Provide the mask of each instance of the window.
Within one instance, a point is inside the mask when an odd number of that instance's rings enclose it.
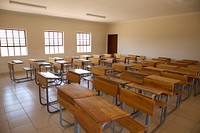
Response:
[[[22,56],[27,55],[26,37],[26,32],[25,30],[9,29],[0,29],[0,46],[1,56]]]
[[[86,33],[78,32],[77,35],[77,51],[78,53],[85,52],[91,52],[91,33]]]
[[[45,54],[57,54],[64,53],[63,37],[63,32],[53,31],[46,31],[44,32],[45,46]]]

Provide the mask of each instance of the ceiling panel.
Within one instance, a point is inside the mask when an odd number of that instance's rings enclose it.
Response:
[[[92,21],[103,22],[113,22],[126,21],[142,19],[147,18],[164,16],[175,15],[196,12],[200,12],[200,0],[0,0],[0,9],[12,11],[22,12],[29,13],[54,16],[69,18],[80,19]],[[100,18],[92,16],[86,16],[87,13],[103,16],[106,16],[106,18]],[[47,9],[31,6],[28,4],[34,5],[45,6]],[[12,3],[9,1],[21,3],[26,3],[24,4],[20,4]]]

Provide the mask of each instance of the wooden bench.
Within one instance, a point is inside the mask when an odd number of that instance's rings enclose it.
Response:
[[[146,76],[147,76],[149,75],[138,71],[132,71],[134,72],[130,71],[125,71],[121,73],[120,78],[121,79],[125,80],[130,81],[130,83],[144,84],[143,83],[145,75]]]
[[[174,90],[174,94],[175,94],[179,95],[177,97],[177,103],[176,105],[177,107],[181,105],[180,104],[183,99],[182,99],[185,88],[188,87],[188,92],[187,96],[184,100],[188,98],[189,97],[191,93],[191,89],[192,83],[190,82],[188,82],[188,76],[186,75],[179,74],[167,72],[162,72],[161,75],[162,76],[171,78],[180,80],[180,83],[177,84],[179,84],[183,87],[180,89],[176,89]]]
[[[145,96],[138,93],[133,92],[129,90],[127,90],[123,88],[120,89],[119,101],[122,102],[122,107],[124,110],[124,104],[131,106],[131,107],[136,109],[146,114],[146,118],[145,125],[143,125],[134,120],[130,117],[129,116],[118,119],[115,121],[131,132],[134,133],[148,132],[148,130],[150,122],[150,117],[154,115],[153,114],[155,106],[155,102],[153,100],[146,97]]]

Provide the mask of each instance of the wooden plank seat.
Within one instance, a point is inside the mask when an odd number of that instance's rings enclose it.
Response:
[[[58,89],[57,96],[57,102],[60,103],[60,125],[64,127],[68,127],[72,125],[74,125],[68,121],[67,120],[63,118],[62,113],[62,106],[68,111],[73,114],[74,114],[75,110],[75,101],[73,100],[78,99],[80,99],[81,98],[93,96],[97,94],[97,93],[86,88],[76,83],[70,83],[72,84],[67,84],[60,86],[55,87]],[[64,122],[68,123],[65,125],[62,123]]]
[[[146,114],[146,118],[145,125],[143,125],[139,123],[134,120],[129,116],[118,119],[115,121],[118,123],[122,126],[130,131],[130,132],[135,133],[140,133],[145,131],[147,133],[150,123],[150,117],[154,115],[153,114],[155,106],[155,102],[151,99],[148,98],[141,94],[133,92],[129,90],[127,90],[123,88],[120,89],[119,101],[122,102],[121,106],[123,110],[124,108],[124,104],[125,104],[142,112]],[[120,132],[122,132],[122,128]]]

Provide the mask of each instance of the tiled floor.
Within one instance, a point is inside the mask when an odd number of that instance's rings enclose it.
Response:
[[[15,83],[10,80],[8,74],[0,74],[0,133],[11,133],[9,132],[16,133],[73,133],[73,127],[67,128],[60,127],[59,122],[59,113],[49,114],[46,109],[46,106],[40,105],[38,97],[38,86],[32,81],[21,83]],[[158,133],[200,133],[200,95],[194,97],[193,94],[190,98],[183,102],[179,108],[168,116],[167,119],[157,132]],[[150,131],[157,125],[159,121],[160,110],[158,107],[155,111],[154,115],[151,120]],[[64,110],[64,117],[73,122],[73,115]],[[170,106],[173,107],[175,102],[175,95],[171,99]],[[57,96],[56,95],[55,89],[53,89],[51,95]],[[106,129],[105,132],[110,133],[112,129]],[[143,115],[140,119],[144,122]]]

